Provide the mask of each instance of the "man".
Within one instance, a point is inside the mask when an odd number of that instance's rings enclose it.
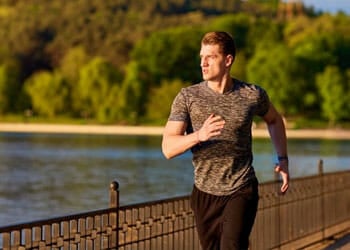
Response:
[[[258,184],[252,164],[252,141],[251,128],[254,115],[261,116],[266,123],[278,156],[279,162],[275,170],[279,172],[283,181],[281,188],[283,194],[288,190],[289,182],[288,161],[285,128],[282,118],[270,102],[267,94],[261,87],[243,82],[230,76],[230,70],[235,58],[236,52],[234,40],[227,32],[209,32],[202,38],[200,54],[203,82],[182,89],[174,100],[169,118],[163,133],[162,149],[165,157],[169,159],[183,153],[190,148],[193,154],[194,176],[194,185],[191,197],[191,206],[194,212],[199,239],[204,250],[221,249],[221,250],[248,249],[249,236],[255,219],[258,203]]]

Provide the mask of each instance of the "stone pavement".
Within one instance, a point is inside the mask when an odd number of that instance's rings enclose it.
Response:
[[[302,250],[350,250],[350,232],[348,232],[341,235],[336,236],[334,239],[330,239],[326,241],[318,243],[314,245],[308,247]]]

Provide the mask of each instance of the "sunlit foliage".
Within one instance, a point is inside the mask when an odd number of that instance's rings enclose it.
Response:
[[[151,123],[164,121],[170,101],[177,89],[187,83],[194,84],[202,80],[198,54],[202,35],[208,30],[225,30],[235,37],[238,52],[231,73],[235,77],[258,84],[266,88],[272,101],[286,117],[300,116],[326,120],[334,124],[350,120],[349,104],[343,103],[345,93],[349,92],[350,52],[350,17],[341,12],[335,15],[314,13],[309,9],[298,8],[292,13],[281,13],[280,1],[237,0],[233,1],[143,0],[73,0],[33,0],[29,1],[7,0],[0,3],[0,107],[0,115],[21,114],[26,110],[32,110],[34,116],[50,117],[65,116],[74,119],[84,118],[101,123],[138,124],[146,121]],[[160,108],[154,97],[164,100]],[[152,112],[154,108],[160,112]]]

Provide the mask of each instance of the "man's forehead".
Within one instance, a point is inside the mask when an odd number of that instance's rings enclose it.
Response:
[[[220,54],[220,46],[217,44],[202,44],[201,47],[200,51],[201,55],[202,53],[211,54]]]

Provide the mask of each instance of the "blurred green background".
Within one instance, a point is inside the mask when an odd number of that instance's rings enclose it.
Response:
[[[335,127],[350,128],[350,17],[346,12],[329,13],[321,11],[300,1],[216,0],[49,0],[1,0],[0,8],[0,122],[39,122],[96,124],[163,125],[167,118],[172,100],[181,88],[201,81],[199,58],[200,39],[206,31],[223,30],[235,36],[238,52],[232,71],[234,77],[260,85],[266,89],[272,101],[288,122],[289,128],[322,127]]]

